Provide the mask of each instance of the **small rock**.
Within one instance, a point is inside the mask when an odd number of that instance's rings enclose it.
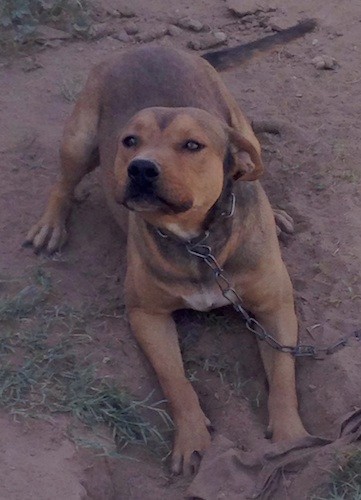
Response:
[[[226,43],[227,39],[227,35],[222,32],[212,33],[206,34],[198,40],[192,40],[188,42],[188,47],[194,50],[203,50],[211,48]]]
[[[248,14],[244,16],[243,16],[241,20],[241,23],[244,24],[250,24],[252,23],[254,19],[253,15],[248,15]]]
[[[36,28],[36,41],[41,43],[41,42],[45,41],[54,40],[67,40],[71,38],[70,34],[64,31],[52,28],[44,25],[41,25]]]
[[[182,28],[197,32],[201,32],[205,29],[204,25],[199,21],[189,18],[183,18],[177,21],[177,25]]]
[[[272,30],[277,32],[282,31],[289,28],[293,26],[297,23],[297,21],[284,17],[271,17],[268,23]]]
[[[333,30],[329,32],[328,38],[333,39],[337,37],[342,37],[343,35],[343,33],[339,31]]]
[[[49,40],[44,43],[45,48],[46,47],[53,48],[57,48],[61,46],[63,42],[62,40]]]
[[[192,40],[187,43],[187,46],[195,51],[202,50],[202,47],[203,49],[201,42],[198,40]]]
[[[75,23],[73,23],[72,27],[75,34],[81,36],[87,36],[91,27],[89,19],[85,16],[82,16],[77,19]]]
[[[291,59],[295,57],[295,55],[292,51],[285,49],[281,51],[283,52],[282,53],[283,57],[288,58],[286,59]]]
[[[131,18],[136,16],[135,12],[132,10],[127,6],[123,6],[116,9],[110,9],[106,10],[106,12],[109,16],[119,18]]]
[[[106,25],[102,23],[96,23],[92,25],[91,25],[88,32],[88,35],[91,39],[96,40],[103,38],[112,34],[113,33],[113,29]]]
[[[139,31],[139,29],[137,25],[133,22],[129,22],[124,25],[125,32],[129,35],[134,35],[138,33]]]
[[[26,57],[21,67],[21,69],[25,72],[29,72],[34,71],[38,69],[43,68],[43,65],[38,62],[34,57]]]
[[[116,33],[112,35],[111,35],[113,39],[115,39],[121,42],[128,43],[131,39],[129,35],[124,31],[122,32]]]
[[[152,30],[150,31],[145,33],[136,35],[136,40],[139,42],[145,43],[161,38],[166,35],[168,31],[167,28],[158,28],[160,29]]]
[[[175,25],[170,25],[168,28],[168,34],[171,36],[178,36],[182,33],[182,29],[179,27]]]
[[[333,57],[325,55],[319,55],[312,59],[312,64],[317,68],[315,69],[324,70],[332,70],[336,68],[337,64],[336,60]]]
[[[318,44],[319,42],[319,40],[318,39],[314,39],[312,42],[313,47],[314,46]]]
[[[308,386],[310,391],[315,391],[317,388],[317,386],[312,384],[308,384],[310,385]]]
[[[106,11],[106,12],[109,16],[114,17],[120,17],[120,14],[118,10],[114,9],[109,9],[107,10]]]
[[[256,13],[261,12],[266,12],[275,11],[276,9],[274,6],[270,6],[268,2],[261,0],[226,0],[228,9],[237,17],[243,17],[247,15]]]
[[[130,18],[134,17],[136,16],[135,12],[126,5],[116,9],[119,17]]]
[[[218,32],[214,32],[214,36],[216,40],[217,40],[221,43],[225,43],[227,41],[227,37],[226,33],[225,33],[221,31],[216,31]]]

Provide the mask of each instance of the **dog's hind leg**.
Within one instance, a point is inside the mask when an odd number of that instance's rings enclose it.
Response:
[[[25,245],[32,245],[37,252],[43,249],[51,253],[61,248],[67,240],[66,221],[70,213],[74,189],[84,176],[99,164],[99,157],[97,140],[100,108],[100,102],[101,73],[98,68],[90,74],[87,82],[76,103],[72,113],[65,126],[60,151],[60,178],[52,189],[46,209],[39,222],[32,227],[26,236]]]

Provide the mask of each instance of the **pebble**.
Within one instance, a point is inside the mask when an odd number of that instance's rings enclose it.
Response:
[[[179,27],[175,25],[170,25],[168,28],[168,34],[171,36],[178,36],[182,33],[182,29]]]
[[[132,10],[127,6],[123,6],[115,9],[107,9],[106,12],[109,16],[117,18],[131,18],[136,16],[135,12]]]
[[[269,5],[269,2],[258,0],[259,1],[251,0],[226,0],[228,9],[237,17],[243,17],[247,15],[256,13],[257,12],[267,12],[276,10],[274,6]]]
[[[205,35],[201,38],[197,40],[192,40],[188,42],[188,47],[194,50],[203,50],[218,46],[224,44],[227,40],[227,36],[224,32],[218,31],[219,32],[210,33]]]
[[[38,59],[28,56],[30,57],[26,57],[22,65],[21,64],[21,69],[25,72],[29,72],[34,71],[38,69],[43,68],[43,65],[36,60]]]
[[[71,34],[68,33],[62,30],[59,30],[45,25],[41,25],[36,28],[36,37],[37,41],[46,40],[44,41],[55,40],[67,40],[71,38]]]
[[[113,29],[106,25],[102,23],[96,23],[92,25],[91,25],[88,32],[88,35],[90,38],[95,40],[103,38],[112,34],[113,30]]]
[[[129,35],[124,31],[122,32],[116,33],[112,35],[112,38],[118,40],[118,41],[126,43],[130,41],[131,39]]]
[[[181,19],[177,21],[177,25],[182,28],[197,32],[201,32],[205,29],[203,24],[199,21],[191,18],[181,18]]]
[[[126,34],[130,35],[134,35],[138,33],[139,31],[139,29],[137,25],[133,22],[129,22],[125,24],[124,29],[126,33]]]
[[[225,43],[227,41],[227,37],[226,33],[225,33],[221,31],[216,31],[218,32],[214,32],[214,35],[215,39],[219,41],[219,43]]]
[[[241,23],[246,24],[250,24],[252,23],[254,19],[253,15],[248,15],[248,14],[244,16],[243,16],[241,20]]]
[[[332,70],[336,68],[337,64],[336,60],[333,57],[325,55],[319,55],[312,59],[312,64],[317,68],[315,69],[324,70]]]
[[[135,17],[136,15],[134,11],[132,9],[125,5],[116,9],[116,11],[119,17],[130,18]]]
[[[141,34],[136,35],[136,40],[139,42],[145,43],[161,38],[167,34],[168,33],[168,29],[164,27],[154,30],[152,30],[148,32]]]
[[[291,27],[297,23],[297,21],[283,17],[271,17],[269,21],[269,25],[272,29],[274,31],[278,31],[276,32],[282,31]]]

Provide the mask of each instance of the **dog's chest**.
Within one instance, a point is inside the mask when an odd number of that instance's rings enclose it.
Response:
[[[218,286],[206,286],[201,285],[196,289],[193,288],[190,293],[185,293],[182,297],[186,308],[188,308],[200,311],[208,311],[212,309],[224,306],[229,304],[228,300],[223,296]]]

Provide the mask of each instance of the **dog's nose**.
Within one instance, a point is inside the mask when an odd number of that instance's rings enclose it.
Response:
[[[160,174],[160,170],[157,164],[152,161],[143,159],[135,159],[129,164],[128,169],[128,176],[134,181],[139,184],[149,184],[155,182]]]

